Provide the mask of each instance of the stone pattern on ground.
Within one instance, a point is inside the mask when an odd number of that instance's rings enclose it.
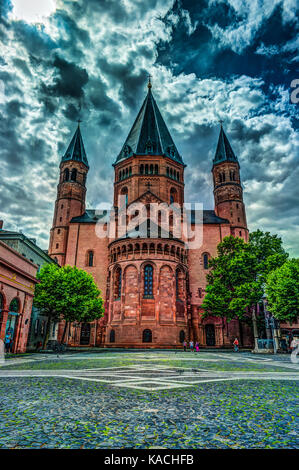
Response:
[[[32,362],[30,371],[28,362],[22,363],[23,373],[45,373],[48,377],[8,377],[7,374],[17,374],[16,365],[0,368],[0,448],[112,448],[147,448],[151,447],[180,448],[299,448],[298,423],[298,384],[295,380],[298,373],[298,366],[290,364],[289,357],[274,357],[210,353],[200,353],[197,359],[193,354],[157,353],[110,353],[104,354],[80,354],[53,359],[37,357],[39,362]],[[215,377],[229,376],[237,376],[239,380],[211,381]],[[122,387],[121,382],[139,386],[142,380],[145,389]],[[168,388],[169,382],[184,386],[182,388]],[[209,382],[194,383],[196,376]],[[250,380],[252,373],[262,377],[257,380]],[[105,374],[110,382],[98,382]],[[77,378],[65,378],[62,374],[69,374]],[[61,377],[52,377],[55,368],[55,373],[61,373]],[[191,381],[187,384],[181,384],[187,378]],[[153,389],[165,385],[164,389]],[[184,366],[173,365],[178,362]]]

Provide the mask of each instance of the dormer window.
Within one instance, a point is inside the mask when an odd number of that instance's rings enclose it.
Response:
[[[150,139],[149,139],[146,145],[146,153],[153,153],[153,144]]]
[[[129,146],[127,145],[125,145],[123,151],[125,157],[127,157],[129,155],[130,151]]]

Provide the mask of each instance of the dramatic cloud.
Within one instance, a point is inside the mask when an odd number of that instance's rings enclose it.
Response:
[[[88,179],[87,206],[94,209],[101,201],[112,201],[114,172],[112,167],[145,96],[147,75],[152,74],[153,92],[186,165],[186,201],[203,201],[205,208],[213,208],[211,168],[219,131],[218,119],[223,119],[225,128],[240,163],[249,226],[251,230],[258,228],[280,234],[292,254],[299,254],[297,237],[299,221],[298,206],[298,105],[290,103],[291,81],[296,78],[298,57],[298,13],[295,0],[202,0],[198,2],[167,0],[46,0],[39,2],[17,0],[1,0],[0,5],[0,36],[1,46],[0,69],[0,155],[1,173],[0,219],[4,219],[6,228],[17,229],[37,239],[42,248],[47,248],[59,171],[59,162],[73,134],[79,115],[83,122],[81,128],[90,165]],[[35,9],[38,3],[44,8]]]

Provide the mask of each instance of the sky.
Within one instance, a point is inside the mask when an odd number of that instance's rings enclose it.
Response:
[[[292,81],[299,79],[298,60],[298,12],[295,0],[0,0],[0,219],[4,219],[4,229],[20,231],[35,239],[43,249],[47,249],[56,195],[60,161],[75,131],[80,108],[81,129],[90,167],[87,183],[87,208],[95,208],[102,202],[112,202],[114,171],[112,165],[118,155],[147,92],[147,75],[152,75],[152,91],[177,147],[187,166],[185,173],[185,201],[202,202],[205,209],[213,209],[213,191],[211,169],[219,132],[219,120],[223,120],[225,132],[240,163],[248,225],[251,231],[258,229],[280,235],[291,256],[299,256],[299,225],[298,104],[291,101]]]

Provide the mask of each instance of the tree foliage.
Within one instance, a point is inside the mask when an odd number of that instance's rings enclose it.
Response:
[[[103,302],[100,291],[96,285],[92,276],[85,271],[76,267],[67,266],[59,267],[54,264],[48,264],[43,266],[38,275],[39,282],[36,286],[35,291],[34,304],[50,320],[56,321],[61,320],[68,322],[78,321],[79,322],[89,322],[101,317],[104,311]],[[48,328],[51,322],[48,321]]]
[[[267,308],[277,320],[294,322],[299,315],[299,259],[290,259],[281,266],[268,274],[266,284],[266,293],[268,304]]]
[[[230,236],[224,238],[217,248],[217,257],[211,259],[209,263],[210,272],[207,276],[207,280],[206,295],[203,303],[204,313],[205,316],[212,315],[226,317],[228,321],[234,318],[244,319],[248,311],[261,300],[264,291],[263,288],[266,277],[271,270],[282,265],[289,255],[283,249],[281,239],[275,235],[258,230],[250,235],[248,244],[241,238]]]

